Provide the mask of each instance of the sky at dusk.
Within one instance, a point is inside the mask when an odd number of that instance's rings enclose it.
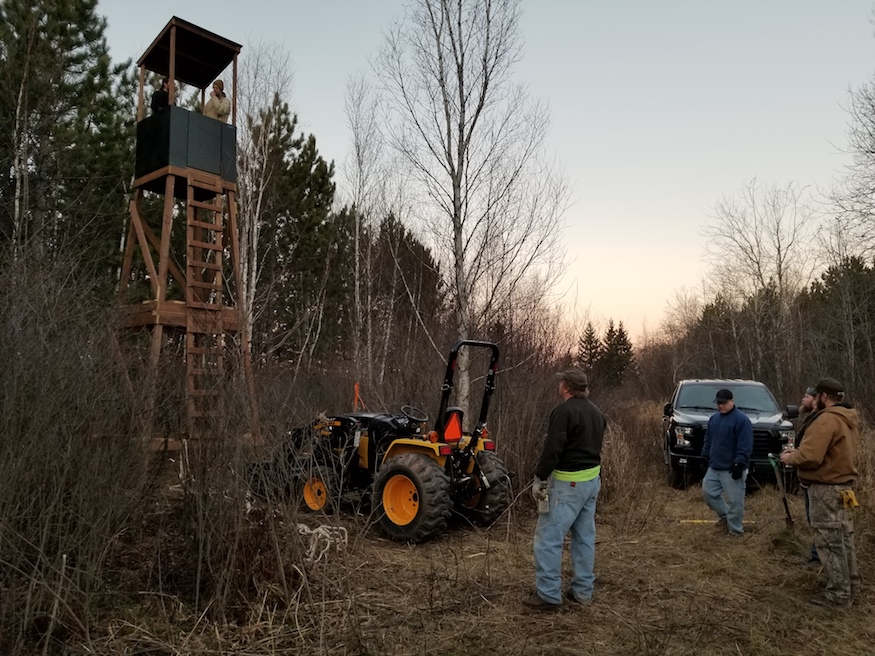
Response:
[[[577,308],[570,316],[623,321],[633,338],[658,328],[666,307],[681,288],[697,288],[707,269],[703,232],[720,198],[737,195],[749,180],[781,186],[794,182],[813,191],[828,189],[850,159],[845,152],[849,91],[871,81],[875,72],[875,33],[872,0],[576,0],[523,1],[522,34],[525,46],[514,77],[549,104],[552,125],[548,144],[563,165],[573,188],[572,203],[565,217],[565,243],[570,264],[559,293]],[[250,42],[276,43],[288,52],[294,65],[291,104],[304,131],[314,133],[322,156],[340,164],[351,142],[343,106],[349,77],[368,69],[367,59],[376,54],[386,28],[403,14],[404,0],[241,1],[163,0],[135,3],[125,0],[99,0],[98,12],[108,18],[107,38],[113,60],[137,59],[174,15],[243,45],[242,59]]]

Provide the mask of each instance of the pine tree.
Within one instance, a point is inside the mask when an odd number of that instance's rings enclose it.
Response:
[[[127,185],[130,179],[133,147],[133,75],[124,73],[131,63],[112,66],[104,34],[106,20],[96,15],[96,0],[5,0],[0,7],[0,84],[4,90],[0,103],[0,240],[18,253],[26,244],[50,257],[69,251],[77,253],[83,265],[94,268],[111,282],[119,256],[118,247],[127,214]]]
[[[595,365],[596,377],[604,388],[619,387],[634,371],[634,351],[630,340],[622,322],[615,327],[613,320],[610,320],[604,338],[604,347]]]
[[[592,379],[595,366],[601,356],[603,349],[603,344],[596,331],[591,321],[587,321],[583,335],[578,340],[578,352],[577,365],[586,372],[588,376]]]
[[[335,191],[333,163],[327,163],[318,152],[315,136],[297,132],[297,117],[276,94],[270,106],[258,118],[244,117],[252,123],[253,138],[261,139],[262,131],[268,131],[267,146],[261,154],[262,161],[245,163],[250,169],[261,165],[272,171],[269,183],[262,191],[262,200],[255,215],[247,219],[259,222],[258,261],[262,264],[258,275],[260,292],[254,301],[258,309],[253,339],[256,350],[300,361],[334,339],[343,322],[344,276],[333,276],[331,268],[349,247],[350,229],[344,216],[330,213]]]

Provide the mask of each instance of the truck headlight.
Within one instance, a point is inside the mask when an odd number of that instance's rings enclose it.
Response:
[[[693,427],[683,426],[676,426],[675,428],[676,446],[681,447],[690,447],[693,433]]]
[[[782,449],[786,450],[793,447],[795,440],[795,431],[792,429],[778,429],[779,440],[782,445]]]

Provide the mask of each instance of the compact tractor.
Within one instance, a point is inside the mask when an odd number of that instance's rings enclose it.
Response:
[[[497,372],[498,348],[494,343],[464,340],[456,344],[448,357],[440,404],[432,430],[427,429],[428,415],[413,406],[402,406],[400,414],[356,412],[317,419],[311,426],[292,431],[288,463],[296,494],[302,498],[304,507],[312,511],[324,511],[337,508],[342,500],[353,498],[370,501],[373,515],[384,532],[397,541],[423,542],[441,534],[455,512],[480,525],[491,525],[510,505],[510,482],[507,469],[495,452],[495,441],[490,438],[487,426],[487,415]],[[464,431],[464,414],[461,408],[448,406],[459,352],[462,347],[488,349],[491,355],[482,403],[476,424],[470,432]]]

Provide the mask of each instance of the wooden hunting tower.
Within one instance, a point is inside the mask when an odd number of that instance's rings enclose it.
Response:
[[[174,16],[140,58],[134,196],[130,204],[130,225],[125,246],[120,291],[126,309],[125,326],[151,331],[150,368],[156,373],[164,344],[172,336],[184,337],[186,388],[187,438],[194,439],[210,437],[223,413],[218,394],[226,372],[226,354],[231,342],[240,346],[254,435],[258,435],[249,351],[243,308],[236,198],[236,119],[237,59],[242,46]],[[201,90],[201,106],[214,81],[232,64],[230,124],[175,105],[178,82]],[[147,70],[168,79],[168,103],[146,116],[144,91]],[[184,253],[181,236],[172,239],[174,222],[185,218]],[[163,206],[160,219],[146,217],[146,204]],[[165,434],[152,446],[173,448],[180,444]],[[147,191],[163,197],[163,203],[145,195]],[[139,295],[134,293],[132,282],[140,285]],[[225,339],[236,334],[237,340]]]

